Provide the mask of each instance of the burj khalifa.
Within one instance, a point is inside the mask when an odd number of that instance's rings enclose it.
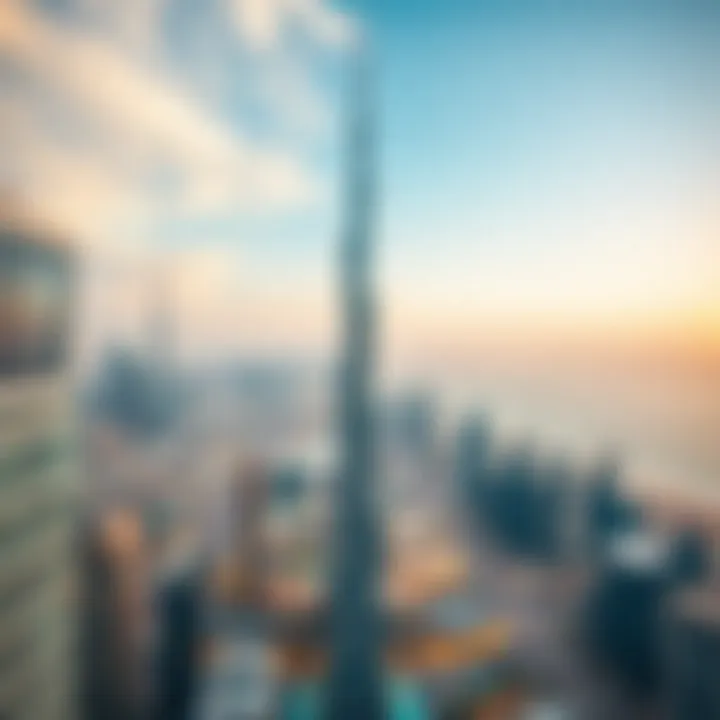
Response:
[[[325,715],[331,720],[372,720],[385,717],[382,658],[382,625],[379,595],[381,575],[381,533],[377,503],[378,476],[375,460],[373,383],[375,346],[375,314],[372,271],[375,209],[375,145],[371,88],[367,51],[363,47],[355,57],[350,85],[350,108],[346,141],[345,222],[341,246],[340,294],[343,325],[343,355],[340,378],[339,413],[341,462],[335,497],[334,558],[331,594],[330,637],[331,663]]]

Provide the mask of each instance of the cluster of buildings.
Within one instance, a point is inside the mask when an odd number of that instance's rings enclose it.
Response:
[[[577,611],[572,620],[577,648],[564,649],[588,660],[596,675],[607,675],[634,713],[662,712],[664,717],[678,718],[713,717],[720,712],[716,679],[720,670],[718,609],[720,601],[712,528],[682,508],[662,509],[640,497],[630,497],[623,485],[618,465],[605,459],[584,468],[567,462],[547,462],[527,449],[507,450],[493,441],[487,422],[468,421],[459,434],[456,456],[456,482],[479,544],[489,545],[497,555],[556,570],[580,580],[574,584]]]

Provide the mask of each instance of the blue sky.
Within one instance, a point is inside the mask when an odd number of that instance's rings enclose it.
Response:
[[[720,147],[715,129],[720,123],[718,16],[647,3],[632,11],[562,11],[563,4],[518,3],[514,12],[506,11],[508,3],[446,3],[412,3],[392,3],[389,13],[379,3],[373,17],[382,59],[386,243],[396,274],[437,276],[437,302],[444,289],[462,287],[464,300],[482,302],[482,284],[494,288],[487,299],[501,314],[513,304],[520,315],[539,307],[555,315],[574,302],[578,311],[643,313],[716,302],[717,275],[709,268],[709,259],[718,257],[716,200]]]

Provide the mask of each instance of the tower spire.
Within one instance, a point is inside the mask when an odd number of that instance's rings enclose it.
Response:
[[[345,224],[341,247],[340,294],[343,312],[344,347],[340,394],[341,468],[336,490],[335,532],[336,536],[331,605],[331,663],[327,715],[330,720],[378,720],[385,716],[382,681],[381,622],[378,595],[381,570],[380,537],[376,507],[376,473],[374,447],[372,388],[374,349],[374,314],[372,291],[372,268],[374,191],[374,145],[367,50],[363,46],[353,59],[346,154]]]

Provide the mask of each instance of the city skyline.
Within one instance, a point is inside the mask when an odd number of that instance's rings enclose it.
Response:
[[[720,467],[714,439],[720,344],[716,183],[720,113],[716,89],[720,12],[686,3],[515,5],[453,1],[442,12],[434,3],[342,5],[312,0],[235,0],[231,2],[93,3],[79,0],[7,1],[0,10],[3,98],[8,152],[2,157],[2,177],[37,214],[70,227],[81,248],[77,364],[82,378],[113,344],[150,346],[159,264],[171,276],[174,344],[180,366],[236,357],[309,358],[326,363],[337,354],[338,336],[333,259],[340,234],[340,108],[342,70],[361,22],[371,31],[377,56],[379,197],[377,283],[382,302],[378,372],[382,381],[426,381],[445,397],[482,405],[513,433],[542,434],[565,447],[617,445],[641,477],[709,486]]]

